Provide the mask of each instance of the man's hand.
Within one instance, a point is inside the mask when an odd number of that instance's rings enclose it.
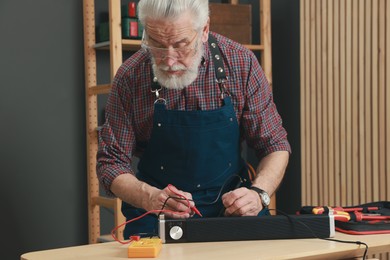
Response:
[[[167,210],[163,213],[167,216],[173,218],[188,218],[193,215],[191,207],[194,207],[194,202],[189,200],[192,200],[192,196],[190,193],[179,190],[175,187],[171,185],[169,185],[162,190],[156,189],[150,195],[148,201],[145,201],[145,206],[143,207],[147,210],[154,210],[159,209]],[[183,199],[187,197],[187,200]]]
[[[163,213],[166,215],[173,218],[187,218],[194,214],[188,206],[194,207],[194,202],[183,199],[184,197],[192,201],[192,196],[190,193],[178,190],[175,186],[169,185],[161,190],[137,179],[133,174],[123,174],[115,178],[111,186],[111,191],[118,197],[137,208],[142,208],[147,211],[164,209],[169,211]],[[174,198],[167,199],[172,196]]]
[[[260,198],[257,192],[250,190],[246,188],[242,187],[224,194],[222,197],[222,202],[225,208],[224,216],[257,216],[258,214],[263,208]]]

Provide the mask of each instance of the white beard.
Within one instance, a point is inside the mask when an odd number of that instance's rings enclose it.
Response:
[[[183,89],[195,81],[198,75],[199,68],[203,55],[204,49],[202,44],[194,57],[194,62],[188,68],[181,64],[174,65],[171,67],[164,65],[156,65],[155,59],[152,56],[152,65],[154,76],[156,76],[159,83],[168,89],[172,89],[181,90]],[[179,70],[184,71],[184,74],[180,76],[173,75],[169,76],[164,72],[170,70],[176,71]]]

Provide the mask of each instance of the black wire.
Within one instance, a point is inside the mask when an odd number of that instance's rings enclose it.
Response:
[[[221,196],[223,191],[224,191],[226,185],[232,181],[232,179],[237,177],[239,178],[239,182],[238,184],[241,184],[242,182],[242,178],[238,175],[233,175],[228,178],[227,178],[219,190],[218,194],[215,200],[210,202],[199,201],[195,204],[198,206],[208,206],[217,203]],[[182,200],[186,200],[186,199],[180,197],[168,196],[169,197],[165,200],[161,209],[162,210],[164,209],[169,199]],[[189,199],[188,200],[189,201],[193,201],[195,200]],[[158,218],[161,214],[161,211],[158,215]],[[236,185],[238,186],[240,185]]]
[[[351,244],[364,245],[365,247],[365,249],[362,260],[366,259],[367,254],[368,250],[368,246],[366,243],[359,241],[354,241],[342,240],[330,238],[324,238],[318,237],[312,229],[307,225],[303,222],[298,219],[294,219],[284,212],[280,210],[274,209],[270,209],[268,210],[273,210],[280,214],[289,218],[289,220],[298,222],[310,231],[314,237],[315,238],[323,240],[332,241],[342,243],[347,243]]]
[[[162,211],[165,207],[169,199],[182,200],[194,201],[191,199],[187,199],[179,197],[168,196],[166,200],[165,200],[157,217],[159,218],[162,213]]]
[[[226,185],[232,181],[234,177],[235,178],[237,177],[239,178],[239,182],[235,186],[235,188],[238,188],[242,182],[243,182],[241,177],[240,176],[236,174],[236,175],[229,176],[229,178],[227,178],[219,190],[219,192],[217,196],[214,201],[208,202],[198,201],[196,204],[196,205],[201,206],[208,206],[217,203],[221,196],[223,191],[224,191]],[[195,200],[182,198],[180,197],[168,196],[166,200],[164,202],[161,208],[162,211],[165,207],[169,199],[182,200],[194,201]],[[161,212],[160,211],[157,217],[159,217],[163,213]]]
[[[215,200],[211,202],[202,202],[204,201],[197,202],[197,205],[200,206],[205,206],[212,205],[216,203],[217,203],[221,196],[223,191],[224,191],[226,185],[232,181],[234,177],[235,178],[238,177],[239,179],[239,180],[238,184],[241,184],[243,182],[241,177],[238,175],[231,175],[233,176],[228,176],[230,177],[226,180],[225,181],[220,189],[218,194]],[[239,185],[235,185],[238,186],[240,186]]]
[[[343,243],[348,243],[352,244],[363,245],[365,246],[365,250],[363,256],[363,258],[361,259],[366,259],[367,254],[368,250],[368,245],[366,243],[359,241],[353,241],[341,240],[330,238],[319,238],[319,239],[331,241]]]

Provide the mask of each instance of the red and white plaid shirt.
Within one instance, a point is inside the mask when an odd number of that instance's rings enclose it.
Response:
[[[106,107],[106,121],[99,133],[99,148],[97,156],[97,174],[107,193],[112,195],[110,188],[112,181],[120,174],[132,172],[132,156],[136,153],[141,153],[150,138],[153,122],[154,103],[156,96],[151,91],[152,74],[151,61],[148,53],[141,49],[125,61],[119,69],[113,81],[112,88]],[[240,128],[242,140],[246,140],[248,146],[253,148],[259,158],[275,151],[291,151],[286,132],[282,125],[282,121],[273,101],[272,90],[269,85],[255,55],[249,50],[241,45],[215,33],[211,33],[217,40],[223,59],[228,80],[225,86],[230,94]],[[214,67],[208,44],[204,44],[205,51],[204,58],[200,66],[197,79],[190,85],[182,90],[169,90],[163,87],[159,96],[167,100],[167,109],[174,110],[211,110],[220,108],[221,104],[220,90],[216,82]]]

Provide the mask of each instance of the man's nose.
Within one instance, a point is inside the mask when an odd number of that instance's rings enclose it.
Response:
[[[166,49],[165,58],[164,56],[164,61],[166,65],[171,66],[177,62],[178,58],[178,54],[174,48],[172,47],[170,47]]]
[[[170,56],[166,56],[164,59],[164,64],[170,67],[171,67],[177,62],[177,58]]]

